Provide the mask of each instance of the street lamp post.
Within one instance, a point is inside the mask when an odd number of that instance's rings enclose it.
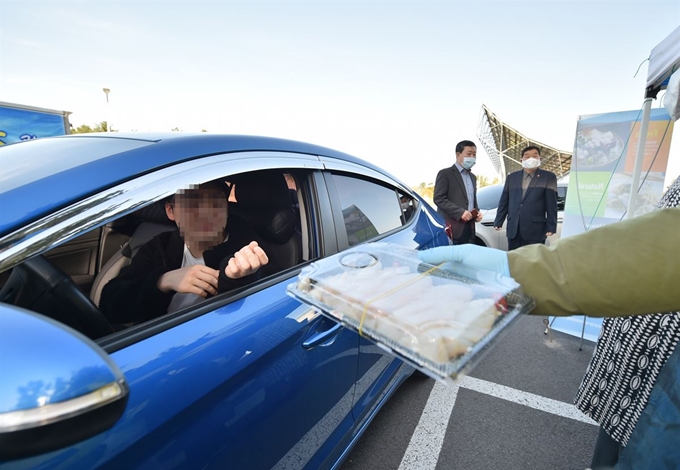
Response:
[[[108,105],[109,101],[108,96],[110,92],[110,88],[103,88],[103,92],[104,92],[106,96],[107,108],[107,122],[106,120],[107,126],[107,132],[110,132],[111,127],[110,124],[110,110],[108,109]]]

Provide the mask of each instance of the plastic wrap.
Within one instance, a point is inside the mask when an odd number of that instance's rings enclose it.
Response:
[[[451,263],[433,266],[420,261],[415,250],[410,250],[390,243],[369,243],[342,252],[314,263],[303,269],[296,282],[288,286],[289,294],[381,346],[428,375],[443,381],[451,381],[468,370],[474,361],[519,314],[529,312],[533,306],[533,301],[521,293],[516,282],[497,273],[474,270]]]

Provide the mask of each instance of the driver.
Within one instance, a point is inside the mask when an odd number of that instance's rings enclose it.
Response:
[[[187,307],[208,297],[248,284],[260,278],[259,268],[268,263],[268,257],[262,248],[254,241],[254,236],[245,225],[227,223],[228,218],[227,187],[220,183],[211,182],[186,190],[180,190],[165,203],[165,210],[168,218],[176,223],[177,230],[161,233],[141,247],[128,266],[122,269],[118,276],[105,285],[101,294],[100,309],[112,323],[139,323]]]

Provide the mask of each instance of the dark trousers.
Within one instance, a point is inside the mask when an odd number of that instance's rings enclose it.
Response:
[[[508,251],[511,251],[520,247],[535,244],[544,244],[546,239],[544,238],[541,240],[526,240],[522,238],[520,231],[519,226],[518,227],[517,234],[515,238],[508,238]]]
[[[610,468],[614,467],[618,461],[619,453],[622,448],[620,444],[609,436],[603,428],[600,428],[591,464],[591,468],[594,470]]]
[[[472,238],[473,228],[475,223],[474,219],[470,221],[465,223],[461,236],[457,238],[452,238],[452,245],[460,245],[470,243]]]

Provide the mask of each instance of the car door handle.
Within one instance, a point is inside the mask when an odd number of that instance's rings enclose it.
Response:
[[[329,329],[319,333],[315,334],[306,340],[302,345],[304,349],[310,349],[322,344],[328,341],[338,333],[342,327],[341,323],[336,325]]]

